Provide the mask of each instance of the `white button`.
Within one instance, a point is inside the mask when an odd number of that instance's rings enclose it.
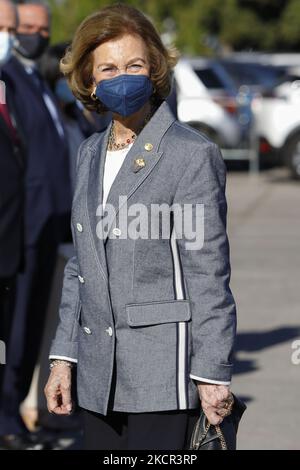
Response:
[[[91,335],[92,333],[90,329],[91,328],[85,327],[84,326],[84,330],[86,334]]]
[[[149,143],[146,143],[144,149],[145,147],[145,150],[149,152],[153,150],[153,144]]]
[[[78,276],[79,281],[82,285],[83,284],[85,283],[85,279],[81,276]]]
[[[117,236],[121,236],[122,233],[120,229],[118,228],[114,228],[113,230],[113,234]]]
[[[110,326],[107,330],[106,328],[106,331],[110,337],[111,336],[113,335],[113,330]]]
[[[80,231],[80,233],[83,232],[83,227],[79,222],[76,226],[79,233]]]

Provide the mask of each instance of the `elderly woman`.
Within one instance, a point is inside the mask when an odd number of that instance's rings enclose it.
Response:
[[[200,403],[210,423],[219,425],[227,412],[230,395],[229,388],[232,371],[232,355],[236,324],[235,304],[229,287],[230,273],[229,249],[226,231],[225,166],[218,147],[200,133],[176,120],[165,100],[169,93],[172,68],[176,62],[175,52],[166,49],[153,25],[140,11],[125,5],[107,7],[87,18],[77,30],[71,47],[62,61],[62,68],[76,97],[87,107],[100,113],[111,111],[113,120],[104,132],[95,134],[82,144],[77,158],[77,178],[72,213],[72,227],[76,254],[66,265],[60,312],[60,321],[50,354],[51,372],[45,391],[50,412],[63,415],[70,414],[74,406],[71,396],[71,381],[76,368],[78,404],[84,413],[85,449],[184,449],[188,447],[191,432],[199,413]]]

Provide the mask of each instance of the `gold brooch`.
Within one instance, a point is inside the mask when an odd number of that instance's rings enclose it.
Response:
[[[146,163],[144,159],[140,158],[139,159],[135,159],[134,162],[134,172],[138,172],[138,171],[146,166]]]

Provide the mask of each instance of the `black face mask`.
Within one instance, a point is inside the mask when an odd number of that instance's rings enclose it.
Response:
[[[16,47],[17,52],[18,52],[25,58],[33,60],[38,59],[43,53],[47,47],[49,43],[49,38],[47,38],[38,33],[32,34],[22,34],[18,33],[17,36],[19,43]]]

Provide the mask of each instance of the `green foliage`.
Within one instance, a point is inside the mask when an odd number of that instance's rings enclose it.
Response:
[[[291,0],[288,5],[284,12],[282,16],[282,20],[280,26],[280,36],[284,44],[286,44],[291,48],[300,50],[300,5],[299,0]]]
[[[300,0],[128,0],[123,2],[139,8],[153,19],[161,33],[168,32],[175,36],[176,45],[183,53],[210,55],[220,51],[224,47],[235,50],[292,50],[297,51],[300,47]],[[117,2],[106,0],[49,0],[53,14],[53,43],[70,40],[81,21],[88,15],[102,7]]]

